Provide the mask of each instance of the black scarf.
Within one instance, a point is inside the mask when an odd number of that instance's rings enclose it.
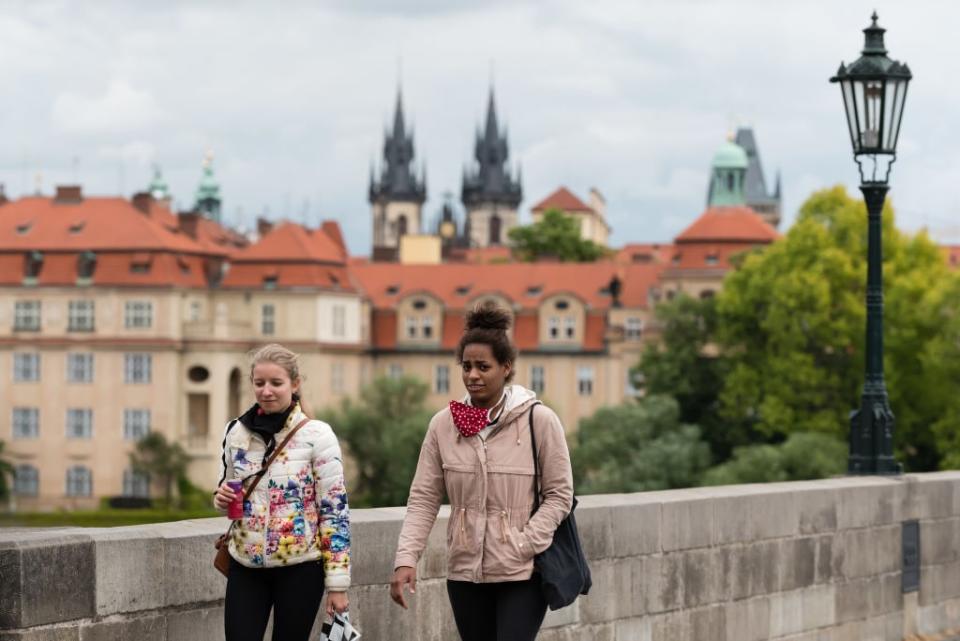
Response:
[[[276,445],[275,435],[284,428],[290,415],[298,406],[298,398],[295,394],[290,405],[284,412],[270,413],[264,412],[257,403],[244,413],[239,419],[246,427],[260,436],[266,444],[264,455],[264,462],[270,456]]]

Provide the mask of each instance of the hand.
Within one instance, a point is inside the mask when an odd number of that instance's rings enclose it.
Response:
[[[415,594],[416,590],[416,571],[414,567],[402,566],[395,570],[390,586],[390,595],[393,601],[405,609],[409,609],[404,595],[405,589],[408,585],[411,594]]]
[[[335,612],[342,614],[348,610],[349,604],[349,600],[346,591],[331,591],[327,593],[325,610],[327,615],[332,618]]]
[[[235,494],[225,482],[216,491],[214,502],[216,507],[221,510],[226,510],[235,497]]]

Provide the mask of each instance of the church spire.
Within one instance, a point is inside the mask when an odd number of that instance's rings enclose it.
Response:
[[[372,175],[369,190],[370,201],[385,200],[405,201],[421,203],[425,201],[426,191],[424,180],[418,180],[412,165],[415,154],[412,132],[408,133],[403,107],[402,89],[398,87],[392,130],[385,132],[383,151],[384,161],[378,181]]]
[[[206,217],[219,223],[220,219],[221,205],[220,186],[213,173],[213,151],[208,149],[203,162],[203,175],[196,191],[195,198],[195,209]]]
[[[506,133],[501,131],[497,115],[494,89],[491,84],[488,101],[485,126],[477,131],[474,154],[476,165],[474,171],[466,170],[463,174],[462,199],[465,206],[487,203],[517,207],[522,199],[522,188],[519,178],[512,175],[507,166],[509,151]]]

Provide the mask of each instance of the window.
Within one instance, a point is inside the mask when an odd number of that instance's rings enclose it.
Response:
[[[569,308],[569,302],[561,299],[556,301],[554,305],[555,309],[560,310],[565,310]]]
[[[14,439],[22,439],[37,438],[39,431],[39,408],[14,407],[12,411],[12,433]]]
[[[557,317],[550,317],[548,321],[549,332],[549,336],[551,339],[555,339],[559,338],[560,330],[560,319]]]
[[[715,266],[719,264],[719,259],[718,255],[714,254],[710,254],[706,256],[705,261],[706,265],[711,266]]]
[[[265,304],[261,306],[261,334],[269,336],[275,334],[275,306],[272,304]]]
[[[403,374],[403,366],[397,363],[391,363],[388,368],[388,376],[391,378],[400,378]]]
[[[14,469],[13,488],[14,495],[23,496],[37,496],[39,488],[39,474],[37,468],[28,464],[21,464]]]
[[[93,331],[95,326],[95,305],[93,300],[71,300],[68,304],[68,331]]]
[[[426,339],[432,338],[433,334],[433,321],[432,317],[428,316],[421,317],[421,327],[422,337]]]
[[[150,430],[151,414],[149,409],[124,409],[123,426],[123,433],[124,439],[136,441],[142,438],[148,434]]]
[[[77,383],[89,383],[93,381],[93,353],[67,353],[67,378],[68,382]]]
[[[426,301],[420,299],[416,299],[418,300],[413,301],[412,305],[415,310],[421,310],[426,309],[427,305]]]
[[[543,366],[531,366],[530,379],[531,390],[538,394],[543,394],[545,387],[545,371]]]
[[[593,367],[587,366],[581,366],[577,368],[578,392],[580,396],[588,396],[592,395],[593,389],[594,371]]]
[[[345,336],[345,307],[342,305],[334,305],[332,309],[332,332],[335,337],[341,337]]]
[[[192,322],[196,322],[201,320],[202,312],[202,307],[200,301],[195,300],[191,301],[189,309],[189,320]]]
[[[40,380],[40,355],[37,353],[19,353],[14,353],[14,371],[13,378],[15,382],[35,382]]]
[[[416,317],[412,316],[407,316],[405,321],[406,333],[406,337],[412,339],[417,337],[417,321]]]
[[[641,318],[635,317],[628,317],[625,322],[625,333],[624,335],[626,340],[638,340],[641,338],[643,329],[643,322]]]
[[[72,467],[67,470],[66,479],[66,492],[67,496],[80,497],[90,496],[92,493],[92,473],[88,468],[78,465]]]
[[[39,331],[41,328],[41,302],[38,300],[29,300],[25,301],[15,301],[14,324],[14,329],[18,331]]]
[[[573,339],[575,335],[576,331],[576,319],[573,317],[564,317],[564,334],[565,338],[569,339]]]
[[[123,472],[123,488],[122,492],[123,496],[134,497],[148,498],[150,494],[150,479],[148,474],[128,468]]]
[[[332,393],[342,394],[344,390],[344,368],[342,363],[336,362],[331,364],[331,380],[330,384]]]
[[[66,438],[88,439],[92,437],[92,431],[93,427],[92,418],[92,410],[87,408],[68,408],[66,412]]]
[[[435,367],[434,388],[434,392],[438,394],[445,394],[449,392],[450,382],[450,374],[448,365],[438,365]]]
[[[153,311],[152,303],[148,301],[127,301],[125,304],[125,327],[129,329],[139,329],[148,328],[152,327]]]
[[[129,353],[124,355],[124,371],[125,383],[129,383],[142,384],[151,382],[152,358],[152,354],[140,353]]]

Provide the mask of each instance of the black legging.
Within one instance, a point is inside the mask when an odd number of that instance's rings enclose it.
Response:
[[[462,641],[534,641],[545,616],[547,605],[542,594],[539,578],[535,577],[526,581],[491,583],[476,583],[448,580],[447,588],[457,627]]]
[[[274,614],[272,640],[277,641],[307,641],[316,618],[324,590],[324,574],[322,561],[314,561],[274,568],[248,568],[231,559],[225,598],[225,641],[262,641],[272,607]]]

